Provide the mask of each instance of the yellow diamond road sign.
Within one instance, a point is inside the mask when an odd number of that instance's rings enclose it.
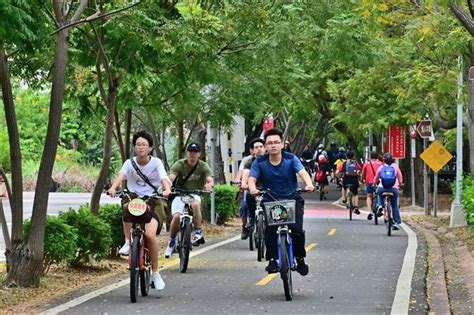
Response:
[[[452,159],[452,156],[440,142],[434,141],[419,157],[435,172],[439,172],[444,166],[448,162]]]

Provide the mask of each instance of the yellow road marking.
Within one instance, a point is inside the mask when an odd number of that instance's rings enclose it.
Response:
[[[275,278],[278,274],[279,273],[274,273],[266,276],[256,283],[257,286],[262,286],[266,285]],[[317,243],[312,243],[308,245],[305,248],[307,252],[316,247],[317,245]]]
[[[330,229],[327,235],[329,236],[333,236],[335,234],[336,230],[337,229],[331,228],[333,229]]]

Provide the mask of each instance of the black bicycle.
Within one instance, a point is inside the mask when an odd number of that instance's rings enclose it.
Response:
[[[191,213],[192,209],[191,204],[195,199],[194,195],[201,195],[209,193],[208,191],[200,190],[189,190],[178,188],[173,188],[172,194],[180,198],[184,204],[183,214],[180,215],[180,228],[179,232],[177,236],[177,244],[176,249],[179,255],[180,261],[180,272],[184,274],[187,270],[189,262],[190,252],[192,248],[191,234],[193,229],[193,217]]]
[[[384,221],[387,227],[387,236],[391,236],[392,229],[393,225],[393,216],[391,204],[391,199],[395,195],[391,192],[383,192],[382,194],[384,202],[383,208],[384,214]]]
[[[260,192],[255,198],[256,203],[255,220],[255,232],[253,233],[253,237],[255,241],[255,246],[257,250],[257,260],[260,261],[263,259],[265,250],[265,228],[266,222],[265,217],[264,210],[261,205],[262,200],[264,192]]]
[[[352,220],[352,216],[354,211],[353,198],[353,193],[351,188],[355,186],[351,184],[347,184],[345,190],[346,188],[346,195],[347,201],[346,206],[349,211],[349,219]]]
[[[146,201],[153,198],[158,199],[167,199],[155,192],[151,196],[147,196],[140,198],[132,198],[129,192],[125,190],[116,195],[128,203],[124,210],[124,221],[133,223],[130,233],[130,247],[131,249],[128,260],[130,273],[130,298],[132,303],[137,302],[138,292],[138,287],[140,287],[141,295],[147,297],[151,283],[151,259],[146,242],[145,233],[145,224],[150,222],[152,216],[150,208]]]
[[[371,195],[372,199],[371,210],[373,214],[374,220],[375,225],[378,225],[378,219],[379,215],[377,205],[377,199],[376,186],[374,185],[373,184],[372,189]]]

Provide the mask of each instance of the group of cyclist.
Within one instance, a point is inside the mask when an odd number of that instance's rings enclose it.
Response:
[[[304,190],[315,191],[311,173],[319,174],[324,173],[324,178],[316,181],[327,192],[329,182],[328,177],[340,179],[342,202],[346,202],[345,188],[349,186],[353,193],[356,214],[360,214],[358,207],[358,192],[359,178],[365,183],[369,197],[377,182],[383,177],[381,173],[384,165],[392,168],[396,178],[396,183],[390,187],[380,184],[377,188],[379,216],[382,203],[381,194],[385,191],[393,191],[392,205],[395,224],[393,229],[398,229],[401,222],[398,206],[398,189],[403,180],[402,174],[390,154],[385,154],[382,163],[374,151],[370,158],[362,167],[354,158],[352,151],[347,152],[342,148],[330,158],[322,145],[311,155],[308,146],[299,159],[291,151],[289,142],[283,142],[283,132],[276,127],[266,131],[263,138],[253,139],[250,143],[250,155],[242,160],[236,179],[244,192],[241,196],[240,213],[242,220],[242,239],[248,238],[255,214],[256,204],[254,197],[262,190],[271,191],[273,196],[282,199],[292,199],[296,200],[295,217],[296,223],[291,225],[296,271],[303,275],[308,275],[309,267],[306,263],[305,238],[303,227],[304,199],[296,193],[298,186],[296,174],[304,181]],[[115,196],[118,189],[126,179],[127,189],[132,196],[139,197],[149,196],[158,190],[162,190],[162,196],[172,198],[172,187],[179,187],[191,190],[203,189],[210,192],[214,185],[212,172],[208,164],[200,159],[201,149],[199,143],[190,143],[187,148],[187,157],[179,160],[171,166],[169,173],[166,173],[163,162],[158,158],[151,155],[153,150],[153,138],[148,132],[142,131],[135,133],[132,140],[135,156],[125,162],[116,178],[108,190],[108,195]],[[159,234],[166,218],[165,203],[157,199],[148,199],[149,208],[153,209],[151,221],[145,225],[145,236],[152,262],[152,277],[153,287],[158,290],[162,290],[166,287],[158,269],[158,248],[155,236]],[[165,258],[171,257],[175,249],[180,217],[183,212],[184,205],[180,198],[174,198],[171,203],[171,211],[170,238],[165,253]],[[269,273],[278,273],[276,232],[274,227],[266,227],[265,232],[266,260],[269,262],[265,269]],[[201,225],[202,218],[200,208],[200,196],[194,196],[193,208],[194,220],[193,246],[198,246],[205,243]],[[119,253],[127,256],[130,249],[129,232],[132,224],[126,222],[125,217],[123,222],[125,241]],[[371,209],[372,199],[368,197],[367,206]],[[263,202],[271,201],[268,196],[264,195]],[[122,206],[127,210],[127,204],[124,200]],[[372,219],[371,213],[367,219]]]
[[[201,149],[199,143],[190,143],[187,148],[187,157],[176,161],[171,167],[169,173],[166,173],[163,162],[158,158],[151,155],[153,148],[153,137],[145,131],[138,131],[132,138],[135,156],[124,163],[121,170],[107,192],[112,197],[117,194],[117,188],[121,186],[123,181],[127,180],[127,189],[131,196],[141,198],[152,195],[156,191],[163,190],[162,195],[166,197],[172,197],[171,186],[192,190],[203,189],[210,192],[214,185],[212,172],[208,164],[200,159]],[[165,204],[162,200],[150,198],[147,202],[152,212],[152,220],[145,225],[145,236],[152,263],[152,282],[155,289],[162,290],[166,287],[158,269],[158,247],[156,237],[160,232],[163,223],[166,219]],[[176,246],[176,236],[179,229],[180,214],[183,213],[184,205],[180,198],[174,198],[171,203],[171,212],[170,237],[164,258],[170,258]],[[200,198],[196,194],[192,205],[194,217],[193,246],[198,246],[205,243],[201,226],[202,218],[200,208]],[[127,222],[124,215],[124,227],[125,243],[118,252],[123,255],[128,255],[130,248],[129,232],[132,224]],[[122,206],[127,209],[127,202],[123,202]]]

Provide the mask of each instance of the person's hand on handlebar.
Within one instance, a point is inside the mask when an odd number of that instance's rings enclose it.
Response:
[[[259,195],[260,191],[261,190],[256,189],[254,190],[249,190],[250,194],[255,197]]]
[[[115,197],[116,195],[116,189],[114,187],[110,187],[107,191],[107,194],[112,197]]]
[[[305,190],[311,191],[311,192],[315,190],[315,189],[314,185],[310,184],[312,185],[307,185],[305,186]]]
[[[211,183],[206,183],[204,186],[204,190],[208,192],[211,192],[213,188],[213,184]]]
[[[164,197],[170,197],[168,196],[172,195],[172,193],[171,189],[165,189],[162,194]]]

